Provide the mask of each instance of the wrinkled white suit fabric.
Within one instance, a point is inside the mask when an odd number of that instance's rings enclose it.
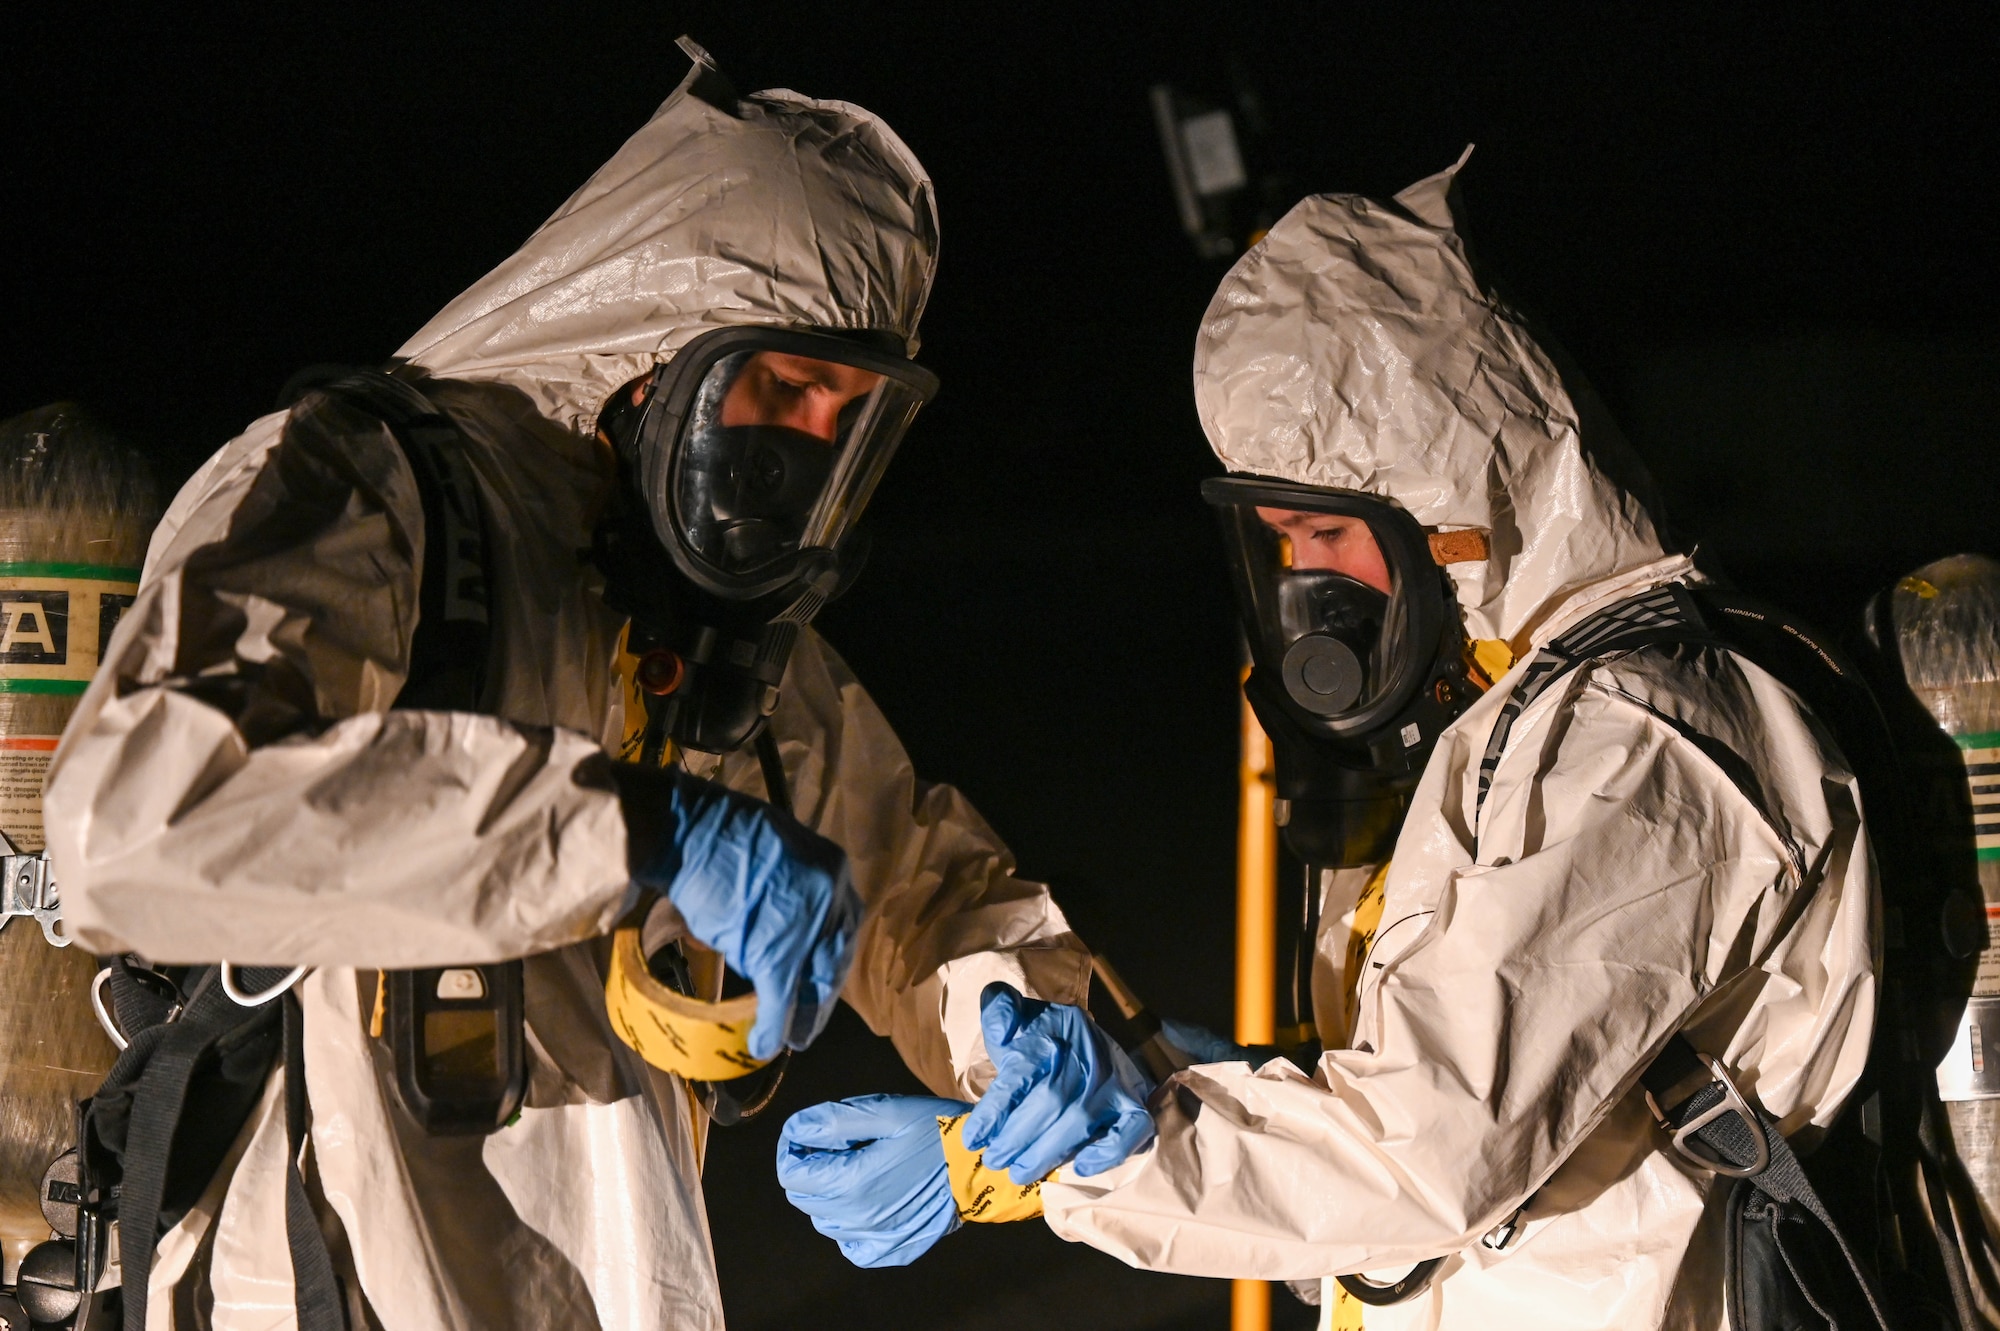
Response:
[[[86,947],[173,962],[231,960],[318,966],[302,983],[311,1125],[309,1177],[365,1324],[397,1331],[544,1331],[547,1327],[703,1331],[723,1324],[700,1189],[698,1134],[686,1089],[614,1039],[604,1011],[605,931],[627,902],[626,833],[617,796],[589,774],[625,732],[616,648],[623,621],[605,607],[585,550],[612,468],[591,430],[606,397],[709,328],[738,324],[891,330],[912,346],[936,261],[936,221],[929,178],[892,131],[860,108],[775,91],[712,106],[695,69],[673,98],[515,254],[402,348],[403,372],[462,428],[493,528],[490,715],[388,710],[407,672],[424,541],[420,499],[403,453],[381,424],[323,398],[256,422],[196,474],[159,528],[140,591],[52,769],[47,815],[68,917]],[[772,720],[800,819],[845,847],[868,907],[846,998],[939,1095],[975,1095],[990,1075],[976,1020],[980,989],[1001,978],[1060,1001],[1082,1001],[1089,960],[1040,885],[1016,879],[1010,854],[958,792],[921,781],[882,715],[831,648],[802,634]],[[378,968],[446,965],[525,956],[530,1092],[520,1121],[484,1139],[427,1139],[394,1107],[385,1052],[367,1034]],[[294,1325],[285,1222],[281,1069],[239,1146],[240,1160],[160,1245],[149,1313],[158,1327],[276,1328]],[[752,754],[689,765],[753,795],[764,789]]]
[[[1449,1254],[1437,1281],[1412,1302],[1364,1310],[1365,1327],[1483,1331],[1722,1326],[1720,1188],[1671,1149],[1648,1115],[1636,1078],[1676,1030],[1723,1063],[1807,1147],[1839,1110],[1865,1063],[1875,1004],[1877,890],[1854,780],[1827,735],[1785,686],[1734,653],[1653,648],[1589,662],[1532,702],[1514,725],[1477,819],[1479,764],[1518,667],[1444,733],[1418,787],[1385,881],[1382,917],[1361,967],[1355,1030],[1307,1075],[1286,1062],[1198,1066],[1162,1104],[1155,1147],[1094,1179],[1065,1173],[1042,1190],[1051,1227],[1141,1267],[1208,1276],[1305,1279],[1370,1270],[1385,1278],[1420,1259]],[[1470,636],[1508,640],[1518,660],[1592,612],[1650,587],[1698,578],[1689,560],[1666,553],[1645,510],[1610,478],[1601,441],[1580,439],[1577,409],[1543,350],[1475,281],[1452,221],[1447,172],[1410,188],[1392,206],[1337,194],[1305,199],[1233,268],[1210,305],[1196,344],[1195,393],[1210,443],[1231,471],[1370,493],[1396,501],[1428,528],[1489,532],[1491,559],[1448,566]],[[1330,875],[1314,992],[1323,1030],[1336,1030],[1357,874]],[[1525,1206],[1521,1232],[1498,1250],[1481,1239]]]

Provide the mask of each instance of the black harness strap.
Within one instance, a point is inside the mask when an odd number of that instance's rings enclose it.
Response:
[[[483,700],[491,638],[487,568],[490,548],[479,487],[458,428],[412,385],[372,370],[342,379],[320,390],[379,418],[390,430],[411,466],[423,508],[424,552],[419,591],[418,624],[413,636],[407,683],[394,705],[405,708],[477,712]]]
[[[120,1032],[141,1032],[172,1019],[176,1000],[167,994],[140,982],[135,976],[135,969],[124,956],[114,956],[104,961],[106,996]]]
[[[345,1331],[346,1321],[342,1288],[333,1268],[331,1255],[304,1186],[300,1160],[308,1129],[308,1109],[303,1050],[303,1011],[295,995],[288,993],[282,998],[287,1139],[286,1228],[295,1286],[295,1307],[299,1331]]]
[[[1718,1064],[1705,1066],[1691,1044],[1677,1033],[1640,1078],[1661,1127],[1674,1134],[1676,1149],[1699,1164],[1750,1183],[1770,1199],[1800,1206],[1816,1218],[1835,1242],[1881,1331],[1894,1331],[1885,1301],[1867,1264],[1827,1208],[1774,1119],[1742,1096]],[[1795,1279],[1809,1300],[1813,1299],[1813,1281],[1785,1254]],[[1698,1088],[1675,1103],[1665,1099],[1693,1082]],[[1836,1328],[1839,1318],[1816,1303],[1814,1308]],[[1685,1145],[1690,1138],[1700,1149]]]
[[[1710,642],[1715,641],[1686,588],[1671,584],[1614,605],[1576,625],[1538,651],[1516,683],[1494,726],[1480,764],[1474,820],[1476,830],[1497,767],[1519,716],[1551,686],[1585,661],[1661,642]]]
[[[144,1331],[148,1285],[160,1232],[180,1218],[206,1185],[230,1143],[209,1130],[227,1124],[231,1141],[247,1113],[215,1113],[213,1122],[196,1122],[188,1113],[191,1089],[212,1084],[225,1064],[267,1069],[282,1037],[278,1004],[245,1009],[226,996],[215,968],[201,971],[184,1009],[171,1020],[134,1031],[136,1013],[118,1013],[130,1041],[91,1104],[86,1146],[97,1156],[109,1155],[116,1165],[103,1173],[122,1176],[117,1195],[124,1326],[130,1331]],[[238,973],[245,992],[256,993],[286,980],[289,972],[283,967],[244,967]],[[320,1299],[325,1290],[301,1280],[299,1290],[301,1325],[317,1331],[339,1331],[339,1323],[305,1322],[307,1301]],[[245,1098],[256,1094],[263,1077],[254,1076],[242,1086]],[[337,1285],[332,1306],[340,1311]],[[289,994],[280,1002],[296,1004]]]

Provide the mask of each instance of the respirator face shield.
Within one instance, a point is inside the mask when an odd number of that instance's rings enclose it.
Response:
[[[1287,843],[1300,860],[1322,866],[1376,863],[1387,857],[1409,796],[1440,732],[1477,696],[1465,670],[1466,643],[1455,604],[1424,529],[1402,508],[1377,496],[1257,478],[1233,477],[1205,481],[1202,496],[1217,510],[1252,664],[1245,692],[1274,745],[1281,816]]]
[[[725,600],[754,601],[816,577],[840,552],[917,412],[937,392],[936,376],[899,355],[836,333],[744,327],[704,333],[658,370],[632,435],[628,461],[661,543],[685,577],[706,592]]]
[[[614,394],[599,414],[599,430],[619,457],[620,482],[593,534],[592,558],[606,578],[606,604],[632,618],[626,645],[639,662],[648,721],[636,756],[650,762],[670,744],[709,753],[728,753],[756,740],[778,702],[780,684],[797,634],[856,576],[866,550],[856,524],[914,417],[937,390],[936,377],[899,354],[895,336],[746,327],[711,331],[694,339],[635,393],[630,385]]]

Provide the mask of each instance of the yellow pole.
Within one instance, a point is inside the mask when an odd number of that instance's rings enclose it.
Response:
[[[1245,698],[1241,705],[1241,747],[1239,819],[1236,995],[1235,1039],[1240,1044],[1271,1044],[1275,1039],[1277,921],[1276,916],[1277,830],[1274,817],[1275,777],[1271,744]],[[1232,1331],[1268,1331],[1270,1320],[1270,1286],[1264,1281],[1239,1279],[1232,1282],[1231,1311]]]
[[[1241,1044],[1272,1044],[1275,1040],[1277,922],[1276,917],[1277,830],[1274,819],[1275,783],[1271,746],[1246,699],[1242,706],[1242,758],[1240,770],[1235,1040]]]
[[[1232,1331],[1270,1331],[1270,1284],[1260,1280],[1238,1279],[1232,1282],[1231,1305],[1231,1319]]]

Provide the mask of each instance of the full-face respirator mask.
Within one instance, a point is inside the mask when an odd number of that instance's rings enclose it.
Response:
[[[711,754],[732,751],[753,740],[776,705],[783,672],[799,630],[852,581],[866,554],[856,523],[917,411],[937,392],[936,376],[902,356],[895,336],[741,327],[702,334],[655,372],[639,404],[623,390],[605,407],[599,427],[616,449],[621,474],[617,497],[596,534],[594,556],[607,578],[607,603],[633,617],[628,646],[640,659],[639,683],[647,699],[649,761],[668,743]]]
[[[1303,863],[1321,868],[1379,864],[1388,858],[1409,799],[1439,735],[1479,694],[1468,673],[1467,644],[1448,579],[1434,558],[1427,534],[1407,512],[1380,497],[1258,478],[1230,477],[1205,481],[1202,495],[1218,512],[1252,662],[1245,693],[1274,748],[1281,829],[1287,848]]]

